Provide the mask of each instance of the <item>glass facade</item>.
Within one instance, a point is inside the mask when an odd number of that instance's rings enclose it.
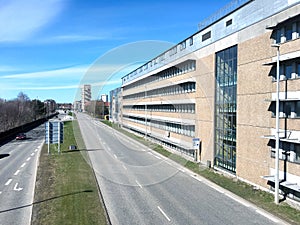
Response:
[[[216,53],[216,77],[215,110],[215,165],[223,168],[232,172],[236,172],[236,110],[237,88],[237,46],[234,46]]]

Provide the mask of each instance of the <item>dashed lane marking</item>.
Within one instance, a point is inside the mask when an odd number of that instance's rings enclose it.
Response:
[[[141,188],[143,188],[141,184],[136,180],[137,185]]]
[[[5,186],[8,186],[12,181],[12,179],[9,179],[5,184]]]
[[[21,166],[22,169],[26,164],[27,163],[23,163]]]
[[[30,157],[29,157],[25,160],[28,161],[32,158]]]
[[[17,170],[14,174],[15,176],[19,174],[20,170]]]
[[[157,207],[159,210],[170,223],[171,220],[167,215],[160,207],[161,206],[157,206]]]

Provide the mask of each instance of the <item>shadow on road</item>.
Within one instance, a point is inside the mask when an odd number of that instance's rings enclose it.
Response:
[[[77,195],[77,194],[93,192],[93,190],[83,190],[85,191],[80,191],[74,192],[67,194],[62,195],[53,197],[39,201],[34,202],[31,204],[29,204],[21,206],[8,209],[4,210],[1,210],[0,213],[4,213],[12,211],[21,209],[32,206],[38,204],[53,200],[60,198],[66,197],[69,196]]]
[[[104,151],[104,149],[77,149],[73,150],[64,151],[61,153],[70,153],[74,152],[89,151]]]
[[[0,154],[0,159],[8,157],[10,154]]]

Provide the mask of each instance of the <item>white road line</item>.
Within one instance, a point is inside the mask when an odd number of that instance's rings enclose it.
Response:
[[[34,151],[37,152],[39,150],[37,149]]]
[[[153,153],[152,152],[148,152],[148,154],[153,155]]]
[[[0,193],[1,194],[2,194],[1,190]]]
[[[192,173],[190,176],[200,182],[202,182],[202,180],[198,178],[198,177],[193,175]]]
[[[136,180],[137,185],[141,188],[143,188],[141,184]]]
[[[25,160],[28,161],[32,158],[30,157],[29,157]]]
[[[266,213],[258,209],[257,208],[256,212],[267,218],[272,221],[276,223],[280,223],[279,222],[276,218],[273,218],[273,216]]]
[[[170,219],[162,209],[158,206],[157,207],[159,210],[170,223],[171,220]]]
[[[12,179],[9,179],[5,184],[5,186],[8,186],[12,181]]]
[[[173,166],[171,162],[167,161],[165,161],[168,165]]]
[[[214,189],[220,193],[224,194],[226,192],[224,192],[221,190],[220,190],[216,187],[210,185],[210,187]]]
[[[247,207],[250,207],[250,205],[245,202],[242,201],[230,195],[231,194],[226,193],[225,195],[237,202]]]
[[[157,159],[162,159],[158,156],[154,155]]]
[[[27,163],[23,163],[21,166],[22,169],[26,164]]]
[[[127,170],[127,167],[124,165],[122,165],[125,170]]]
[[[184,173],[186,172],[184,169],[180,168],[179,169],[180,171]]]
[[[17,170],[14,174],[14,175],[18,175],[20,171],[21,170]]]
[[[117,157],[114,153],[114,156],[117,160]]]
[[[34,153],[31,153],[31,156],[34,156]]]

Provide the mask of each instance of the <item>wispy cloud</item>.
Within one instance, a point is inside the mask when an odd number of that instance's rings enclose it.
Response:
[[[14,74],[10,75],[1,76],[0,79],[25,79],[44,78],[53,78],[69,76],[76,76],[80,75],[81,76],[86,72],[88,68],[83,66],[84,67],[73,67],[61,69],[52,70],[42,71],[27,73]]]
[[[15,42],[20,41],[26,39],[30,37],[41,28],[52,21],[64,7],[64,1],[60,0],[46,0],[42,1],[38,0],[28,0],[24,1],[13,0],[9,1],[1,2],[0,15],[0,42]]]
[[[20,68],[12,67],[13,66],[0,65],[0,72],[12,72],[20,70],[18,69]]]
[[[52,86],[43,86],[39,87],[31,86],[22,87],[22,90],[57,90],[74,89],[78,89],[83,87],[83,85],[77,84],[73,84],[71,85]],[[109,81],[93,83],[92,86],[95,87],[101,87],[105,85],[110,85],[119,84],[120,82],[119,80],[115,80],[113,81]],[[16,90],[16,87],[10,87],[9,90]]]
[[[71,35],[62,35],[53,37],[49,39],[46,39],[45,42],[72,42],[89,41],[100,40],[104,40],[108,38],[106,35],[101,35],[97,36],[93,35],[78,35],[75,34]]]

